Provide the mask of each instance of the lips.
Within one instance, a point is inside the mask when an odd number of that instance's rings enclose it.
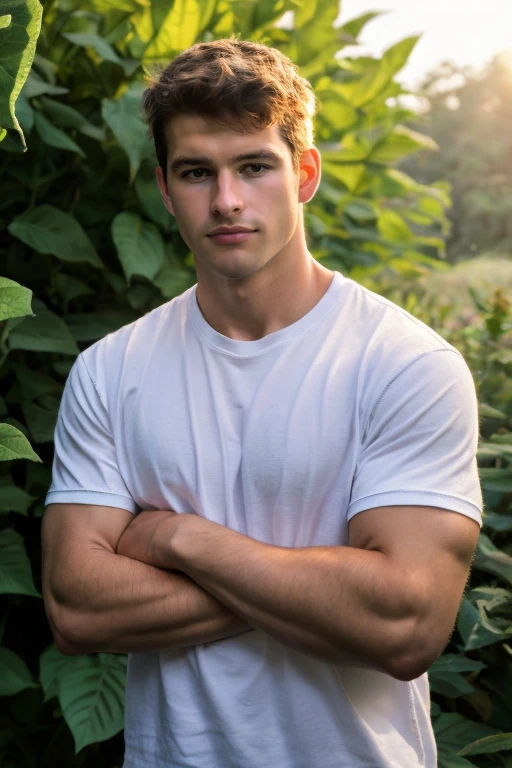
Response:
[[[237,244],[245,241],[254,234],[255,231],[244,228],[219,228],[208,235],[208,237],[216,243],[224,245]]]

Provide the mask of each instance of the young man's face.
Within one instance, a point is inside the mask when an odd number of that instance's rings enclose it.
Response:
[[[282,138],[277,124],[262,130],[243,133],[199,116],[180,116],[170,120],[167,127],[168,159],[166,188],[161,169],[157,169],[157,179],[166,207],[176,218],[181,235],[194,255],[198,276],[212,272],[228,278],[247,278],[267,265],[287,247],[293,247],[293,238],[298,236],[301,208],[300,173],[294,170],[290,148]]]

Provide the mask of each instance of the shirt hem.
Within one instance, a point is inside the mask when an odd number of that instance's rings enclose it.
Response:
[[[78,503],[121,508],[126,510],[133,514],[137,513],[139,509],[136,503],[131,499],[123,495],[114,494],[108,491],[90,491],[78,489],[62,489],[64,490],[49,491],[45,499],[45,506],[56,503],[67,503],[69,504]]]
[[[396,490],[369,495],[350,503],[347,515],[347,522],[354,516],[360,512],[382,506],[402,506],[406,505],[423,506],[436,506],[465,515],[474,520],[482,527],[482,521],[481,510],[474,504],[456,496],[433,492],[402,491]]]

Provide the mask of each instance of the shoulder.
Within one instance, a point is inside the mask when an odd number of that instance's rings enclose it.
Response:
[[[173,336],[180,332],[191,292],[195,290],[195,286],[182,294],[152,310],[137,320],[107,335],[83,351],[80,356],[92,380],[102,388],[106,389],[106,378],[108,377],[109,387],[116,386],[122,373],[131,369],[142,370],[156,350],[160,349],[163,343],[173,344]]]
[[[473,380],[468,367],[459,351],[445,340],[436,330],[428,326],[394,303],[351,280],[345,280],[344,289],[345,300],[342,315],[346,318],[342,325],[348,327],[360,349],[360,364],[358,382],[359,404],[366,424],[385,394],[392,388],[393,392],[410,388],[414,381],[413,392],[437,391],[449,382],[458,382],[472,398]]]
[[[345,283],[349,311],[355,322],[359,324],[366,339],[368,352],[376,362],[381,356],[389,363],[396,357],[398,366],[410,356],[442,349],[456,350],[434,329],[430,327],[393,302],[373,292],[352,280],[347,279]]]

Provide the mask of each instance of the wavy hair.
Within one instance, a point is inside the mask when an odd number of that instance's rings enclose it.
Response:
[[[290,147],[294,169],[298,170],[301,156],[313,143],[313,120],[317,107],[317,101],[310,83],[300,76],[296,65],[286,56],[276,49],[258,43],[230,38],[195,44],[177,56],[161,71],[150,76],[149,87],[143,93],[141,105],[150,136],[154,140],[157,158],[166,179],[168,149],[165,133],[166,124],[172,117],[180,115],[197,115],[214,120],[222,125],[237,126],[240,131],[261,130],[273,124],[278,124],[283,138]]]

